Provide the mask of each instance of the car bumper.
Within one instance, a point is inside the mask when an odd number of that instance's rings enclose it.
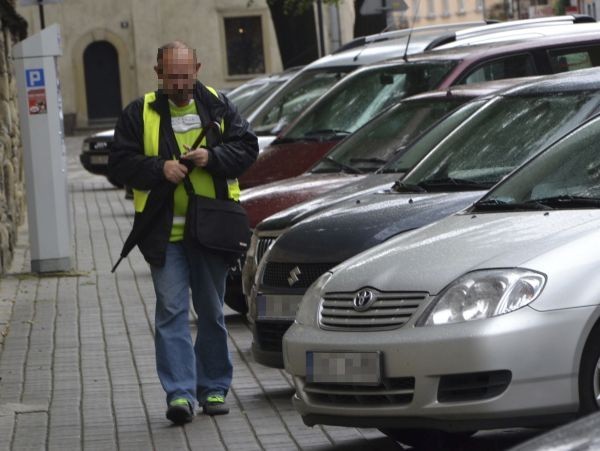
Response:
[[[282,342],[285,333],[293,323],[296,311],[302,299],[302,294],[277,295],[258,293],[254,289],[251,301],[249,315],[253,333],[252,353],[255,361],[266,366],[277,368],[283,368]]]
[[[93,174],[102,175],[108,175],[108,166],[109,150],[103,151],[87,151],[80,154],[80,161],[83,167],[88,171]]]
[[[577,372],[582,345],[581,334],[595,307],[542,312],[527,307],[514,312],[490,319],[443,326],[425,327],[405,326],[396,330],[364,333],[328,331],[296,324],[288,330],[283,343],[285,368],[293,377],[296,388],[294,405],[307,424],[329,424],[366,427],[432,427],[442,425],[444,429],[472,429],[476,423],[486,428],[529,425],[528,420],[542,424],[552,417],[575,413],[578,408]],[[339,352],[381,352],[383,385],[376,387],[367,387],[330,384],[306,384],[306,351]],[[465,375],[465,384],[479,374],[491,374],[508,370],[510,378],[501,391],[492,396],[472,395],[474,387],[462,386],[466,395],[450,401],[440,401],[442,381]],[[403,392],[406,396],[387,396],[389,383],[401,380],[408,381]]]

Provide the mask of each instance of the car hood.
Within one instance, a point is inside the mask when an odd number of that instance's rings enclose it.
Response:
[[[402,174],[373,174],[361,180],[346,185],[334,191],[330,191],[316,198],[309,201],[303,202],[269,217],[258,224],[257,229],[261,231],[272,231],[285,229],[313,215],[333,206],[366,194],[389,189],[394,182],[401,177]]]
[[[341,186],[363,179],[365,175],[359,175],[340,173],[330,173],[324,174],[306,173],[300,176],[244,190],[241,194],[241,202],[248,214],[252,227],[265,218],[301,202],[307,201]]]
[[[466,192],[409,194],[387,191],[362,196],[342,203],[319,214],[311,217],[294,226],[279,238],[269,255],[269,261],[302,263],[331,262],[341,262],[398,234],[424,226],[466,208],[483,195],[484,191]]]
[[[547,211],[473,214],[468,212],[451,216],[427,227],[399,236],[356,256],[339,266],[337,272],[326,287],[327,291],[334,290],[352,291],[365,286],[371,286],[383,291],[424,291],[433,295],[437,294],[452,281],[470,271],[492,268],[522,267],[545,272],[563,272],[568,265],[563,264],[569,256],[567,249],[580,239],[579,245],[589,245],[589,234],[595,234],[597,243],[600,236],[600,210],[563,210],[559,211]],[[571,256],[571,262],[581,258]]]

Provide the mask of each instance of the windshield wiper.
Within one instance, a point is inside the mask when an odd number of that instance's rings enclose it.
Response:
[[[360,174],[364,172],[360,170],[351,166],[336,160],[328,156],[324,156],[323,160],[331,163],[337,166],[338,168],[350,173],[359,174]]]
[[[419,183],[420,186],[427,188],[433,188],[437,189],[444,188],[454,190],[488,190],[494,183],[485,183],[477,182],[470,180],[447,177],[438,179],[425,180]]]
[[[529,201],[522,203],[512,203],[497,199],[487,199],[476,202],[474,205],[473,211],[501,211],[532,210],[551,210],[551,207],[535,201]]]
[[[427,190],[421,186],[420,186],[416,184],[409,184],[398,180],[393,184],[391,188],[393,191],[400,192],[405,192],[422,193],[427,192]]]
[[[560,195],[558,196],[554,196],[543,198],[533,199],[528,202],[534,202],[555,208],[567,207],[596,208],[600,208],[600,199],[582,196],[564,195]]]
[[[371,157],[369,158],[352,158],[351,157],[350,162],[355,163],[368,163],[383,164],[387,163],[387,160],[385,159],[380,158],[376,157]]]
[[[311,138],[318,137],[331,136],[335,138],[339,138],[340,139],[347,136],[351,134],[351,132],[345,130],[337,129],[319,129],[317,130],[313,130],[305,133],[303,138]]]

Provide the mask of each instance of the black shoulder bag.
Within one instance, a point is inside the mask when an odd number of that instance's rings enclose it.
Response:
[[[200,195],[195,192],[188,174],[183,181],[188,197],[188,205],[185,222],[184,233],[184,244],[189,247],[198,246],[222,253],[228,261],[235,261],[248,250],[251,234],[248,218],[246,212],[239,202],[229,199],[227,179],[220,176],[213,176],[216,198],[212,198]],[[191,148],[195,150],[209,129],[219,136],[217,140],[221,141],[220,127],[219,123],[213,121],[204,126],[200,135],[195,141]]]

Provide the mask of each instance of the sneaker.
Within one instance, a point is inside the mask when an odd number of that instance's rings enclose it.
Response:
[[[177,425],[182,425],[191,422],[193,418],[193,410],[191,405],[187,399],[183,398],[177,398],[170,401],[169,406],[166,413],[166,417],[172,422]]]
[[[225,401],[225,397],[220,394],[214,394],[208,396],[203,404],[203,413],[209,415],[223,415],[229,413],[229,408]]]

